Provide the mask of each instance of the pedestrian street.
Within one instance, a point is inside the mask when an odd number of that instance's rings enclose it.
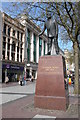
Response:
[[[18,85],[9,87],[1,88],[0,89],[0,105],[14,100],[19,99],[24,97],[35,93],[35,82],[33,83],[28,85],[22,86]]]

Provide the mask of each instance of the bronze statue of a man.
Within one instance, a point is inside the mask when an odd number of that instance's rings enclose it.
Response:
[[[47,22],[46,20],[44,24],[44,28],[43,31],[38,35],[41,36],[43,34],[46,29],[47,29],[48,43],[48,55],[57,54],[59,54],[58,39],[58,25],[55,19],[53,20],[50,14],[47,14]],[[52,48],[52,44],[54,40],[54,45]],[[54,49],[53,52],[54,53],[51,53],[52,49]],[[55,54],[54,52],[55,50]]]

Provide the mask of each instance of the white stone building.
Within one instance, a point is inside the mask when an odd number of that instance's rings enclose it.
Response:
[[[40,28],[34,23],[30,20],[26,17],[28,16],[23,15],[20,20],[20,23],[24,25],[26,29],[25,32],[26,35],[25,40],[25,52],[24,56],[25,60],[24,59],[25,63],[25,72],[27,73],[27,77],[29,77],[29,75],[31,76],[33,75],[35,79],[37,78],[37,74],[38,64],[40,56],[46,55],[47,53],[47,40],[48,40],[46,35],[44,33],[40,38],[38,34],[41,32]]]
[[[25,27],[16,20],[7,15],[8,14],[2,13],[2,82],[6,81],[5,80],[5,77],[8,76],[11,82],[12,81],[16,81],[15,77],[17,74],[17,78],[18,80],[20,73],[21,75],[24,70],[24,52],[25,36]]]

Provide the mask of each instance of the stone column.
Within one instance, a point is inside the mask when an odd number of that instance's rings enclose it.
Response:
[[[36,60],[37,64],[39,60],[39,38],[40,37],[36,36]]]
[[[15,57],[15,61],[17,61],[17,49],[18,43],[16,41],[16,46]]]
[[[8,26],[6,26],[6,35],[8,35]]]
[[[31,48],[30,57],[30,61],[33,62],[33,45],[34,35],[32,31],[31,33]]]
[[[17,61],[17,50],[18,42],[16,42],[16,48],[15,57],[15,61]],[[15,37],[17,40],[17,31],[15,31]]]
[[[8,38],[6,36],[6,45],[5,54],[5,58],[7,61],[7,52],[8,48],[7,41],[8,43]]]
[[[21,33],[19,31],[19,39],[21,42]]]
[[[10,52],[9,59],[12,60],[11,51],[12,53],[12,37],[10,40]]]
[[[22,61],[23,63],[24,59],[27,59],[27,44],[26,46],[27,42],[27,38],[25,38],[25,34],[23,34],[22,41],[23,42],[22,49],[23,47],[22,52]]]
[[[9,60],[12,60],[11,51],[12,53],[12,38],[11,39],[10,37],[10,49]],[[11,28],[10,32],[10,36],[12,37],[13,36],[13,29]]]
[[[17,31],[15,31],[15,37],[17,40]]]
[[[20,42],[19,44],[19,63],[20,61]]]

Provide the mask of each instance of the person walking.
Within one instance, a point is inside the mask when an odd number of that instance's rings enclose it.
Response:
[[[71,76],[69,74],[69,85],[71,85]]]
[[[32,78],[31,80],[33,83],[34,78],[32,74]]]
[[[20,74],[19,81],[19,82],[22,87],[22,78]]]
[[[27,81],[26,83],[26,78],[25,75],[23,79],[24,85],[26,85]]]
[[[7,84],[9,81],[8,75],[7,77],[6,75],[5,83]]]

